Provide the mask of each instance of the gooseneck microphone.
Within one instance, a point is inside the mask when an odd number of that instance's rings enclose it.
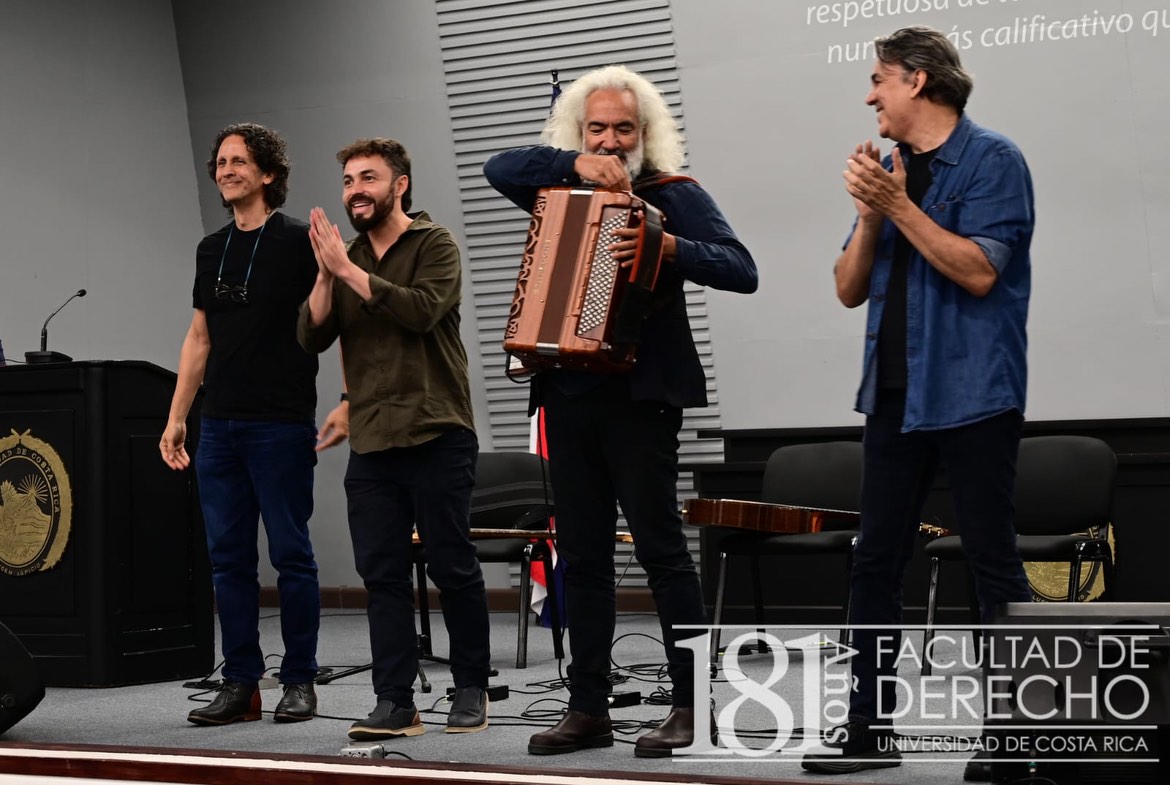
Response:
[[[83,297],[88,293],[85,288],[79,290],[69,298],[45,320],[41,333],[40,346],[40,352],[25,352],[26,363],[33,364],[64,362],[70,362],[72,358],[59,352],[47,350],[47,326],[50,320],[75,298]]]

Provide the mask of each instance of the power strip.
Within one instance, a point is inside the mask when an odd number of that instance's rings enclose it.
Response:
[[[373,759],[381,759],[385,758],[385,751],[383,745],[367,743],[365,744],[353,744],[343,747],[338,756],[347,757]]]

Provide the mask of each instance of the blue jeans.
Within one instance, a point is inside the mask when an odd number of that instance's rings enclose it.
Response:
[[[259,638],[258,522],[262,516],[268,540],[269,559],[278,576],[282,636],[286,652],[280,666],[280,682],[287,684],[311,683],[318,670],[316,656],[320,615],[320,596],[317,571],[307,525],[313,509],[313,488],[315,428],[312,424],[203,418],[201,435],[195,461],[221,632],[224,679],[254,684],[266,670]]]
[[[419,445],[361,454],[351,451],[345,479],[349,523],[356,568],[367,589],[373,684],[377,696],[403,706],[412,705],[418,653],[412,590],[412,530],[416,527],[427,552],[427,574],[439,589],[445,625],[449,635],[451,670],[455,687],[487,687],[490,670],[490,631],[485,584],[474,544],[470,539],[470,505],[478,453],[478,442],[474,432],[460,427]]]
[[[1020,412],[1012,410],[969,425],[944,430],[900,432],[905,395],[882,392],[875,414],[867,417],[864,434],[864,470],[862,488],[860,534],[855,548],[851,587],[851,624],[888,625],[883,630],[853,630],[853,645],[859,652],[851,659],[854,682],[849,719],[864,722],[888,718],[895,709],[896,693],[892,679],[883,680],[879,702],[878,677],[896,675],[895,659],[901,643],[904,575],[913,552],[922,509],[940,463],[945,464],[964,551],[974,576],[977,596],[985,622],[990,621],[999,603],[1029,601],[1031,593],[1016,542],[1013,498],[1018,448],[1023,419]]]

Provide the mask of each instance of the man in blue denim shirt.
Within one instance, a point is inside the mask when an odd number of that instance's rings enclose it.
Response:
[[[853,557],[851,625],[888,625],[888,630],[854,630],[853,686],[848,722],[838,737],[841,755],[807,757],[802,765],[809,771],[832,774],[899,765],[900,757],[891,740],[896,698],[893,677],[900,640],[902,586],[922,508],[939,463],[947,466],[959,528],[985,620],[1004,602],[1030,600],[1031,594],[1016,545],[1012,499],[1026,388],[1026,318],[1031,285],[1029,249],[1034,226],[1033,193],[1029,172],[1020,151],[1004,137],[975,125],[963,112],[972,84],[955,48],[941,32],[913,26],[875,42],[876,57],[867,104],[876,108],[880,135],[898,143],[884,162],[870,141],[858,146],[843,175],[858,212],[854,227],[834,270],[838,297],[849,308],[869,302],[862,382],[855,408],[866,415],[861,530]]]

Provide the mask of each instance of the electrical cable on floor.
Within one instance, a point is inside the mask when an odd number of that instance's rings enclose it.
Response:
[[[643,699],[644,704],[656,706],[673,706],[672,694],[672,690],[661,687],[660,686]]]
[[[614,649],[627,638],[643,637],[661,646],[662,642],[655,636],[643,633],[627,633],[615,638],[610,654],[612,669],[607,678],[611,686],[640,682],[657,682],[659,686],[640,700],[644,705],[668,707],[672,705],[671,691],[667,686],[666,665],[653,663],[619,664],[614,656]],[[562,718],[568,707],[567,700],[540,696],[517,715],[491,713],[490,723],[500,727],[530,727],[536,729],[548,728]],[[616,743],[632,745],[636,736],[661,724],[662,717],[650,720],[612,719],[612,726]],[[186,697],[192,701],[209,704],[209,695],[215,694],[223,683],[214,677],[225,665],[221,659],[203,680],[186,682],[183,687],[199,689]],[[558,660],[558,678],[526,683],[531,690],[512,689],[515,694],[542,695],[568,689],[568,683],[563,672],[563,661]],[[449,711],[440,710],[441,703],[450,699],[446,696],[435,699],[428,709],[419,708],[424,724],[441,727],[445,725]],[[756,740],[767,743],[774,739],[780,729],[735,727],[735,735],[742,743]],[[929,738],[941,742],[966,742],[970,737],[950,735],[944,737],[894,733],[895,738],[908,740]],[[824,737],[822,729],[793,728],[788,737],[793,741]],[[1042,776],[1032,775],[1011,781],[1010,785],[1056,785],[1055,781]],[[362,718],[336,716],[318,713],[317,719],[344,722],[355,722]],[[384,756],[413,761],[411,756],[394,749],[384,749]],[[266,678],[278,677],[279,665],[266,667]],[[932,753],[930,749],[904,750],[905,755]],[[323,666],[318,672],[327,674],[331,669],[350,666]],[[266,656],[265,661],[284,660],[280,654]]]
[[[541,696],[518,715],[492,714],[491,721],[498,725],[523,726],[546,728],[560,719],[567,709],[567,701]],[[615,667],[606,677],[611,687],[635,681],[662,683],[666,680],[666,663],[650,663],[620,666],[613,659],[612,645],[610,661]],[[564,673],[564,660],[557,660],[558,678],[526,683],[530,690],[512,689],[515,694],[540,695],[568,689],[568,681]],[[201,690],[188,696],[189,700],[205,703],[210,702],[205,696],[217,692],[222,685],[222,679],[212,678],[225,665],[222,659],[203,680],[185,683],[185,687]],[[614,734],[630,736],[657,726],[661,720],[648,721],[617,719],[612,722]],[[659,686],[644,702],[653,705],[670,705],[670,691]],[[428,709],[420,709],[420,714],[436,714],[445,717],[449,712],[440,711],[439,706],[447,697],[439,697]],[[640,633],[627,633],[615,639],[613,645],[631,637],[644,637],[661,646],[661,641],[653,636]],[[325,665],[318,668],[318,676],[327,675],[353,666]],[[317,714],[318,719],[355,722],[363,718],[345,717]],[[278,664],[266,667],[265,678],[279,678]],[[326,614],[321,616],[365,616],[362,612]],[[387,749],[386,754],[412,760],[408,755]],[[265,662],[275,659],[282,663],[284,655],[272,654],[265,657]],[[440,721],[423,719],[424,724],[445,725],[445,719]],[[539,704],[552,701],[557,704],[555,708],[539,708]],[[271,620],[279,617],[279,612],[262,617]]]
[[[537,689],[530,690],[511,688],[511,692],[515,694],[534,695],[538,695],[563,689],[567,689],[567,681],[562,678],[545,681],[530,682],[525,685],[527,687],[532,687]]]
[[[634,559],[634,552],[632,549],[628,555],[626,563],[616,580],[615,585],[615,590],[621,586],[622,582],[631,566]]]
[[[183,683],[183,688],[188,689],[194,689],[200,691],[192,695],[188,695],[188,699],[191,700],[198,696],[212,692],[217,691],[222,684],[222,680],[212,678],[223,666],[226,660],[220,660],[204,678]]]

